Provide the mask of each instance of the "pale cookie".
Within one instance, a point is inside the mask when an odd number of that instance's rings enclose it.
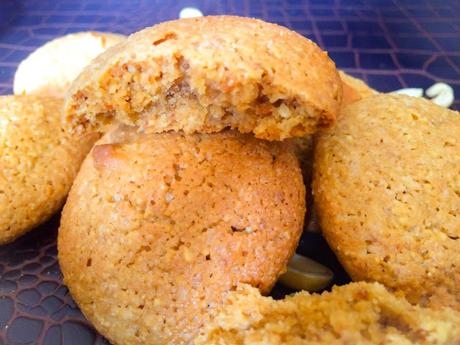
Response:
[[[57,38],[40,47],[29,55],[26,59],[22,61],[19,65],[14,78],[14,94],[38,94],[46,96],[64,97],[64,96],[70,85],[85,67],[97,56],[108,48],[126,39],[126,36],[111,33],[89,32],[80,32]]]
[[[58,240],[59,258],[65,281],[80,308],[97,329],[114,344],[189,344],[202,326],[208,323],[224,292],[234,289],[240,283],[247,283],[267,293],[285,268],[296,247],[302,230],[305,211],[305,189],[297,159],[287,143],[261,141],[249,135],[226,131],[220,133],[185,135],[181,133],[138,134],[134,131],[126,133],[111,132],[96,145],[85,161],[73,186],[63,212]]]
[[[150,127],[155,131],[182,130],[188,133],[198,132],[203,133],[217,132],[227,127],[236,129],[244,133],[252,132],[256,137],[269,140],[275,140],[312,134],[320,127],[327,127],[334,123],[341,103],[342,89],[340,78],[333,62],[317,45],[302,36],[283,27],[254,19],[228,16],[214,16],[170,21],[143,30],[130,36],[125,42],[101,55],[83,72],[72,86],[65,105],[65,121],[74,130],[94,129],[102,131],[110,124],[116,122],[143,127]]]
[[[333,288],[332,292],[325,292],[320,295],[301,292],[278,301],[260,295],[257,289],[246,286],[240,287],[237,291],[229,293],[221,311],[211,322],[206,329],[204,334],[196,339],[195,345],[257,345],[261,344],[272,345],[327,345],[360,344],[364,345],[383,344],[410,344],[425,345],[458,344],[460,340],[460,313],[451,309],[435,310],[410,305],[403,297],[392,294],[379,284],[359,282]]]
[[[460,310],[460,192],[460,114],[438,106],[427,100],[401,95],[382,95],[365,98],[345,108],[335,127],[320,134],[315,150],[313,193],[324,236],[353,280],[378,281],[395,290],[403,291],[410,302],[433,306],[450,306]]]
[[[42,98],[34,96],[0,96],[0,245],[9,242],[48,219],[52,215],[62,206],[63,202],[82,161],[96,138],[95,136],[72,137],[61,128],[60,115],[62,108],[62,100],[53,98]]]

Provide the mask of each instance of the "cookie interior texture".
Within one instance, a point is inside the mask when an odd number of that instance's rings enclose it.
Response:
[[[330,126],[335,120],[341,102],[342,90],[341,82],[333,62],[317,45],[300,35],[285,28],[254,19],[228,16],[216,16],[177,20],[160,24],[131,35],[125,42],[99,56],[80,76],[73,85],[66,99],[65,122],[74,130],[96,129],[101,130],[114,122],[151,128],[158,132],[169,130],[182,130],[187,133],[198,132],[204,133],[216,132],[228,127],[247,133],[252,132],[256,137],[269,140],[275,140],[312,134],[317,128]]]
[[[336,126],[319,134],[315,152],[313,189],[316,209],[319,214],[324,236],[353,280],[378,281],[395,290],[403,291],[410,302],[437,307],[446,305],[460,310],[460,203],[460,114],[437,106],[430,101],[401,95],[378,95],[364,99],[345,108]]]
[[[460,342],[460,313],[452,310],[434,310],[411,305],[402,297],[388,292],[381,284],[359,282],[333,288],[332,292],[325,292],[320,295],[301,292],[277,301],[269,297],[262,297],[258,290],[248,286],[242,286],[236,291],[229,293],[221,311],[205,329],[204,333],[196,339],[195,345],[228,344],[241,345],[264,344],[271,345],[286,344],[290,345],[299,344],[414,344],[454,344]]]
[[[81,162],[97,138],[95,135],[73,136],[65,132],[61,127],[60,114],[63,103],[62,99],[31,96],[0,96],[0,245],[13,240],[46,220],[60,208],[63,203]]]
[[[14,93],[18,95],[25,94],[32,94],[45,96],[64,97],[71,84],[88,64],[98,55],[110,47],[126,39],[126,36],[111,33],[93,32],[80,32],[63,36],[50,41],[43,45],[33,52],[19,64],[14,79]]]
[[[115,344],[176,344],[189,343],[209,320],[224,292],[234,289],[240,283],[247,283],[267,294],[285,268],[296,247],[302,230],[305,211],[305,190],[297,158],[288,143],[269,142],[231,131],[212,134],[154,133],[139,134],[133,129],[120,128],[108,133],[93,149],[83,164],[70,193],[62,215],[58,241],[59,259],[66,284],[84,313],[97,329]]]

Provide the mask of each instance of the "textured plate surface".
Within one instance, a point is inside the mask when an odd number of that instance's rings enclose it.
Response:
[[[161,21],[177,18],[181,9],[186,6],[198,7],[205,15],[220,14],[233,14],[257,17],[289,27],[313,40],[328,51],[339,67],[361,78],[379,91],[389,91],[405,87],[427,87],[438,81],[444,81],[452,85],[457,96],[453,107],[460,110],[460,2],[419,0],[394,1],[348,0],[344,1],[324,0],[301,1],[293,0],[244,1],[228,0],[220,1],[212,0],[190,1],[94,0],[71,1],[55,0],[0,0],[0,94],[11,94],[13,76],[18,63],[37,47],[49,40],[67,33],[85,30],[112,31],[128,34]],[[0,345],[7,344],[87,345],[107,343],[86,321],[62,284],[62,276],[56,260],[56,236],[59,219],[57,215],[53,220],[13,243],[0,248]],[[337,285],[346,282],[347,278],[322,238],[318,234],[305,233],[298,251],[327,265],[335,271]],[[271,295],[281,297],[289,291],[277,285]]]

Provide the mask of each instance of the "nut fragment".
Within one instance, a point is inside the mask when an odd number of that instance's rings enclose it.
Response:
[[[434,84],[425,91],[426,96],[434,103],[440,106],[447,108],[451,106],[454,100],[454,92],[453,88],[449,85],[443,82],[439,82]],[[423,88],[404,88],[391,92],[397,94],[402,94],[414,97],[423,97]]]
[[[421,88],[402,88],[404,89],[400,89],[393,92],[391,93],[399,94],[403,94],[414,97],[422,97],[423,95],[423,89]]]
[[[454,100],[454,93],[453,88],[449,85],[445,83],[439,82],[441,83],[436,83],[426,90],[426,95],[431,98],[431,101],[436,104],[447,108],[451,106]]]
[[[328,268],[320,264],[313,260],[298,254],[294,254],[294,255],[289,262],[287,272],[280,276],[279,282],[291,288],[298,290],[319,291],[327,287],[333,278],[333,272]]]

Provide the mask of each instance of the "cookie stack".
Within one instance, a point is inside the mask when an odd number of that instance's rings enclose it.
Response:
[[[337,71],[333,62],[315,44],[287,29],[257,20],[234,17],[208,17],[168,22],[135,33],[125,41],[99,56],[75,81],[66,97],[63,121],[72,133],[106,133],[86,158],[72,188],[62,216],[58,245],[60,262],[65,281],[79,306],[100,332],[116,344],[158,344],[309,343],[309,337],[321,342],[387,342],[394,339],[410,343],[446,343],[459,341],[458,312],[426,309],[456,307],[458,272],[454,251],[459,230],[456,170],[459,166],[458,115],[429,103],[401,96],[380,95],[361,82]],[[314,133],[318,142],[313,160],[315,201],[326,238],[353,279],[383,282],[391,292],[379,284],[353,283],[321,297],[303,294],[281,303],[271,302],[258,294],[269,292],[294,251],[302,230],[305,211],[305,188],[297,155],[306,156]],[[310,326],[304,316],[310,313],[330,313],[332,318],[318,317]],[[253,305],[256,315],[240,305]],[[439,140],[450,130],[450,138]]]
[[[58,84],[50,73],[36,85],[23,81],[32,62],[23,62],[18,72],[18,90],[43,90],[43,81],[50,80],[48,92],[58,99],[45,102],[34,95],[5,99],[6,121],[14,124],[18,113],[31,114],[17,133],[7,132],[2,155],[2,196],[12,199],[1,205],[12,205],[0,219],[3,228],[22,230],[0,232],[8,241],[50,216],[60,206],[85,154],[62,214],[58,240],[59,260],[67,287],[87,318],[114,344],[339,344],[358,343],[451,344],[460,342],[460,264],[457,253],[460,248],[460,115],[426,101],[405,96],[379,94],[360,81],[338,71],[326,53],[309,40],[280,26],[249,18],[218,16],[165,22],[125,38],[109,36],[121,42],[101,54],[69,85],[75,74]],[[354,282],[317,296],[304,292],[278,302],[266,297],[294,254],[303,228],[311,176],[315,207],[324,236]],[[4,179],[37,193],[20,199]],[[53,115],[63,107],[62,124]],[[49,47],[53,52],[66,43],[62,41]],[[35,97],[26,107],[21,97]],[[46,173],[46,182],[37,178]]]
[[[98,57],[74,82],[66,98],[64,118],[70,130],[77,133],[107,132],[87,157],[74,184],[63,212],[58,242],[60,262],[66,283],[84,313],[104,335],[116,344],[170,344],[191,343],[200,330],[210,321],[226,293],[244,283],[256,287],[263,293],[268,293],[294,252],[303,228],[305,209],[305,188],[294,144],[288,138],[307,135],[334,122],[341,102],[341,81],[333,63],[316,45],[299,35],[284,28],[257,20],[233,17],[209,17],[163,23],[130,36],[126,41]]]

